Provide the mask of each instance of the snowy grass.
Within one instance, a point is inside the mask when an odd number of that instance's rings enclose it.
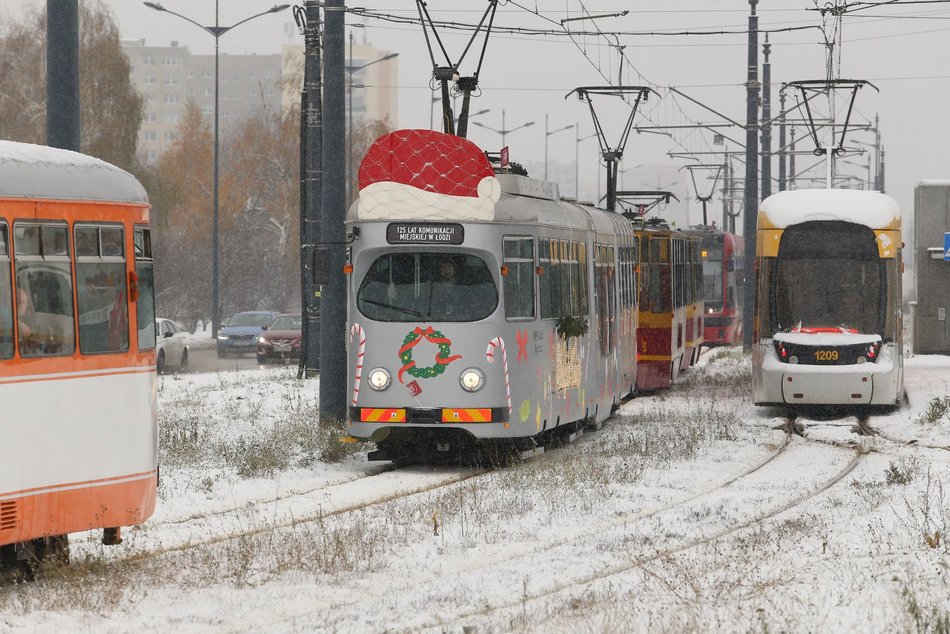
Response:
[[[342,425],[318,425],[318,382],[297,379],[294,368],[283,367],[256,371],[220,373],[216,375],[175,375],[161,379],[159,394],[160,463],[163,467],[163,475],[177,480],[179,475],[202,490],[211,490],[219,480],[238,478],[272,478],[286,470],[308,468],[318,463],[339,462],[365,450],[361,446],[338,442],[346,433]]]
[[[848,421],[816,427],[759,475],[722,490],[716,487],[769,457],[782,438],[770,413],[748,403],[750,359],[733,348],[714,351],[672,389],[632,400],[600,431],[538,457],[443,488],[340,515],[287,523],[267,510],[210,520],[190,537],[197,542],[215,538],[216,530],[242,530],[243,535],[134,562],[120,560],[130,552],[81,543],[70,568],[45,571],[37,583],[0,589],[0,630],[232,631],[466,631],[470,632],[893,631],[950,633],[950,562],[945,536],[950,527],[950,452],[879,439],[857,470],[834,488],[791,510],[699,546],[679,549],[816,487],[850,459],[847,442],[859,440]],[[334,463],[332,435],[310,425],[317,404],[316,387],[281,368],[244,375],[162,379],[163,417],[163,517],[182,517],[221,504],[282,495],[319,477],[359,475],[363,457],[344,444],[342,462]],[[948,444],[942,421],[922,426],[917,420],[930,402],[950,392],[950,363],[916,368],[910,360],[911,408],[873,419],[871,423],[901,439],[921,434],[936,445]],[[151,547],[180,539],[158,521],[148,542]],[[576,577],[587,580],[545,597],[546,589]],[[302,497],[292,517],[313,516]],[[600,572],[626,566],[624,572],[596,580]],[[677,508],[677,501],[702,494],[695,502]],[[428,473],[422,467],[399,477]]]

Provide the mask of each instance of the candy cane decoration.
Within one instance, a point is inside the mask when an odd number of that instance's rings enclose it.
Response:
[[[356,372],[354,381],[354,385],[352,397],[352,405],[356,406],[360,386],[366,343],[365,333],[359,323],[354,323],[351,329],[349,339],[352,344],[354,336],[358,336],[359,340],[356,364]]]
[[[509,376],[506,348],[503,338],[499,337],[495,337],[489,341],[486,351],[486,358],[489,363],[494,363],[494,347],[500,347],[502,354],[502,360],[505,378],[505,383],[507,403],[510,416],[512,409],[512,405],[510,389]]]

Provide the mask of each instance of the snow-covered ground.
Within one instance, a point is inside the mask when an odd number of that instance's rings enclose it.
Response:
[[[504,469],[404,468],[366,462],[362,447],[335,441],[341,430],[322,429],[313,423],[318,403],[317,383],[298,381],[290,368],[160,377],[162,479],[158,511],[144,526],[126,530],[121,547],[101,547],[93,533],[72,536],[72,566],[45,571],[36,583],[0,588],[0,631],[367,632],[886,631],[950,631],[950,569],[945,540],[950,499],[950,357],[915,357],[907,360],[908,405],[896,412],[870,417],[871,436],[855,417],[803,419],[804,437],[785,432],[783,411],[751,406],[748,358],[733,350],[718,350],[671,390],[628,402],[607,426],[568,445]]]

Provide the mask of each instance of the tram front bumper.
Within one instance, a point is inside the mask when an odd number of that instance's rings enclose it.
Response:
[[[756,344],[753,351],[753,367],[759,369],[753,372],[753,396],[756,405],[893,405],[897,400],[894,359],[885,346],[878,362],[847,365],[815,365],[784,363],[775,356],[773,343],[769,342]]]
[[[510,414],[507,407],[483,408],[380,408],[350,407],[349,431],[352,436],[369,440],[375,440],[386,434],[388,429],[393,427],[442,428],[463,428],[477,438],[499,438],[525,435],[524,431],[515,430],[509,423]]]

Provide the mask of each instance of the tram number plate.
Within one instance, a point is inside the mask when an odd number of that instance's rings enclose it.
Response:
[[[815,353],[815,357],[816,361],[835,361],[839,360],[839,352],[836,350],[817,350]]]
[[[464,228],[461,224],[453,223],[390,223],[387,227],[386,235],[388,244],[416,244],[420,243],[460,245],[464,240]]]

